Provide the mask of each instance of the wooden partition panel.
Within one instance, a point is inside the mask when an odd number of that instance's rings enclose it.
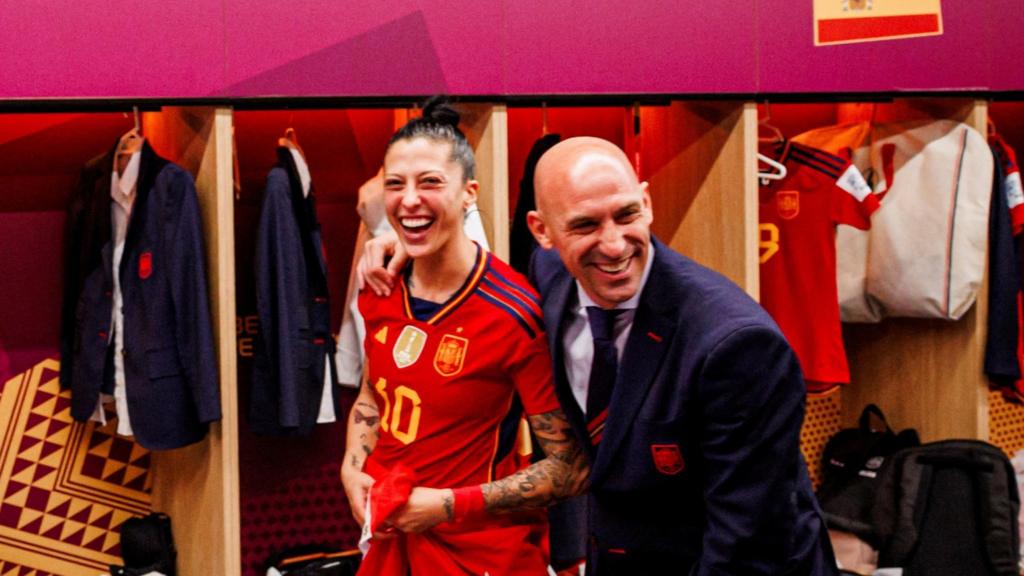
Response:
[[[506,105],[468,105],[459,107],[464,113],[464,123],[468,128],[466,136],[474,150],[477,164],[476,177],[480,184],[478,204],[492,252],[504,261],[509,260],[509,212],[508,189],[508,118]]]
[[[182,449],[153,453],[153,509],[171,515],[175,541],[179,554],[178,565],[181,576],[241,574],[240,557],[238,485],[237,384],[235,338],[235,299],[233,229],[232,113],[230,109],[198,108],[165,108],[162,112],[144,115],[144,132],[157,152],[183,166],[195,176],[205,235],[208,285],[219,369],[223,420],[211,426],[210,434],[204,441]]]
[[[756,150],[756,106],[751,103],[733,103],[674,102],[670,106],[642,107],[638,148],[641,160],[641,177],[649,182],[655,216],[652,230],[659,239],[691,258],[722,273],[742,287],[754,298],[758,297]]]
[[[851,384],[843,390],[843,420],[846,426],[853,426],[864,404],[875,403],[882,407],[893,426],[898,428],[915,427],[924,441],[952,438],[989,439],[988,390],[982,367],[987,319],[987,271],[975,306],[957,322],[889,317],[878,324],[848,324],[844,326],[844,335],[851,371]],[[841,105],[837,117],[840,121],[869,120],[873,113],[875,121],[893,121],[923,118],[949,118],[967,123],[984,134],[987,114],[987,102],[964,99],[923,99],[919,100],[898,100],[890,104]]]

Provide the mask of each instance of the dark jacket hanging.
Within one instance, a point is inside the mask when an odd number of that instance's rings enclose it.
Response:
[[[531,257],[538,245],[527,225],[527,216],[528,212],[536,209],[534,178],[537,163],[542,155],[561,140],[560,134],[546,134],[534,142],[524,165],[524,170],[520,185],[520,190],[510,232],[510,265],[522,274],[527,274]]]
[[[990,210],[989,235],[989,302],[986,344],[984,360],[984,371],[997,387],[1012,390],[1015,383],[1022,377],[1018,357],[1018,296],[1021,290],[1021,277],[1005,187],[1004,174],[998,148],[993,147],[995,172]]]
[[[137,186],[119,269],[124,315],[124,366],[127,403],[134,436],[141,446],[155,450],[181,447],[202,440],[210,422],[221,419],[217,361],[213,341],[206,281],[204,243],[198,201],[192,176],[182,168],[158,156],[146,142],[143,146]],[[113,150],[87,164],[69,206],[65,243],[64,295],[61,332],[61,383],[72,390],[72,417],[86,421],[96,408],[100,392],[113,390],[112,334],[113,258],[110,185],[114,154]]]
[[[326,266],[312,185],[308,197],[304,197],[297,168],[289,150],[281,146],[278,150],[278,162],[267,176],[256,239],[255,273],[257,288],[257,305],[260,327],[256,340],[249,411],[250,427],[257,433],[279,435],[306,435],[316,424],[323,391],[326,362],[330,365],[332,401],[336,403],[334,396],[336,373],[333,363],[333,340],[331,336]]]

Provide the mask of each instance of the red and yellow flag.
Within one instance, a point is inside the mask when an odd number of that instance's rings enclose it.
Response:
[[[813,0],[814,12],[814,37],[816,46],[938,35],[942,35],[941,0]]]

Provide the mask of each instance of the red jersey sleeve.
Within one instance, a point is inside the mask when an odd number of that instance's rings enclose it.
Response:
[[[524,337],[509,367],[511,377],[523,403],[526,415],[535,415],[550,412],[560,407],[555,393],[551,358],[548,348],[545,332],[538,332],[534,338],[528,340]]]
[[[1024,187],[1021,180],[1020,170],[1016,158],[1015,151],[1007,144],[1003,138],[997,135],[992,135],[989,140],[991,145],[996,149],[996,157],[1002,166],[1004,177],[1003,185],[1006,195],[1007,204],[1010,211],[1013,235],[1017,237],[1024,229]]]
[[[860,171],[852,164],[847,161],[842,173],[836,181],[833,189],[832,216],[834,222],[849,225],[865,231],[870,228],[870,217],[880,206],[879,200],[873,193]]]

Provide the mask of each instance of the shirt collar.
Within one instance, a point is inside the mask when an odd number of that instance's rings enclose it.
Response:
[[[640,284],[635,294],[627,300],[616,305],[615,308],[629,310],[636,309],[639,304],[639,300],[651,272],[655,249],[652,241],[648,243],[647,258],[642,275]],[[578,280],[576,280],[576,286],[578,297],[578,311],[583,311],[589,306],[598,306],[586,293]]]
[[[301,154],[295,148],[288,148],[294,160],[299,176],[304,197],[308,197],[311,181],[311,175],[307,163]]]
[[[141,151],[137,151],[131,155],[131,157],[125,168],[123,176],[116,171],[116,158],[115,161],[115,166],[111,176],[111,197],[116,201],[120,202],[129,200],[132,198],[137,180],[139,175],[141,159]]]

